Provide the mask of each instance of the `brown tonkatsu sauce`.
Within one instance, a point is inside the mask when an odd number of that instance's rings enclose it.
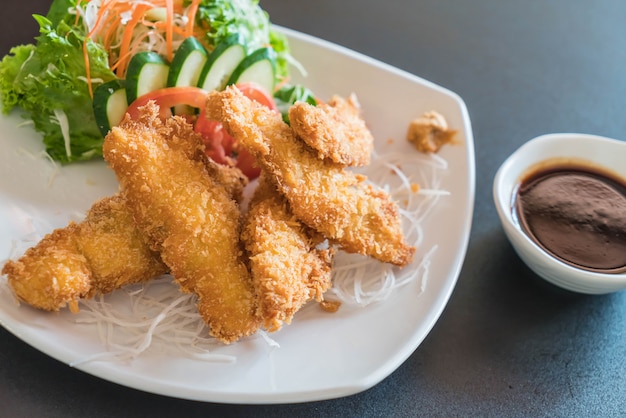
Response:
[[[623,179],[590,166],[574,163],[564,163],[541,168],[529,174],[521,183],[514,197],[513,210],[523,230],[539,245],[552,255],[564,262],[582,269],[606,273],[617,273],[626,271],[626,185]]]

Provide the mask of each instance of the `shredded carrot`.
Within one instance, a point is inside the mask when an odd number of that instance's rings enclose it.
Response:
[[[85,63],[86,80],[87,80],[88,89],[90,97],[93,98],[93,87],[91,79],[90,60],[89,61],[88,48],[88,42],[86,39],[84,43],[83,41],[83,55]]]
[[[134,29],[143,17],[146,11],[153,7],[150,4],[140,3],[135,8],[132,13],[131,18],[126,24],[124,31],[118,59],[118,62],[115,64],[117,77],[123,78],[130,60],[130,46]]]
[[[113,41],[118,31],[119,27],[118,25],[114,24],[109,24],[107,30],[104,35],[102,41],[103,46],[105,50],[110,51],[113,43]]]
[[[76,12],[75,15],[75,19],[74,26],[77,26],[79,22],[80,18],[80,13]],[[79,8],[77,4],[76,9],[77,12]]]
[[[88,51],[88,43],[91,39],[95,32],[99,26],[103,16],[104,16],[108,8],[115,3],[116,0],[112,0],[103,3],[100,8],[93,28],[87,35],[83,43],[83,54],[85,66],[86,77],[88,88],[89,94],[93,99],[93,87],[91,78],[90,63]]]
[[[181,28],[177,26],[171,26],[172,36],[173,34],[179,35],[182,37],[186,37],[185,29]],[[168,30],[168,24],[165,22],[154,22],[153,25],[154,28],[159,29],[166,31]]]
[[[96,20],[95,24],[91,30],[87,35],[87,39],[91,39],[99,27],[102,20],[107,14],[108,10],[117,3],[117,0],[109,0],[111,1],[106,1],[100,6]]]
[[[111,69],[120,78],[125,77],[128,65],[132,57],[141,47],[142,40],[146,39],[142,31],[140,37],[136,31],[138,25],[154,31],[165,38],[165,56],[170,62],[173,57],[175,39],[188,37],[194,35],[195,27],[194,22],[201,0],[192,0],[188,7],[184,8],[184,0],[146,0],[142,1],[130,0],[103,0],[97,11],[93,25],[86,37],[83,46],[83,51],[90,95],[93,95],[90,73],[90,67],[88,51],[88,42],[93,41],[103,46],[110,54],[109,62]],[[166,22],[153,22],[146,20],[145,16],[147,11],[156,7],[166,8]],[[177,25],[174,16],[186,14],[188,21],[185,25]],[[77,13],[77,24],[79,17],[79,13]]]
[[[193,36],[193,34],[195,23],[195,19],[201,0],[192,0],[187,12],[187,19],[188,19],[185,32],[185,37],[189,37]]]
[[[166,13],[167,11],[166,18],[166,50],[167,58],[170,62],[173,57],[173,23],[174,5],[173,0],[166,0]]]
[[[289,77],[283,77],[277,84],[274,88],[274,91],[278,91],[279,90],[283,87],[289,83]]]

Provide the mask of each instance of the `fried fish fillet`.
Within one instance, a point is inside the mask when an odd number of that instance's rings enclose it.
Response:
[[[92,272],[92,284],[96,293],[108,293],[129,284],[146,281],[163,274],[167,273],[168,269],[161,259],[158,253],[150,249],[141,233],[135,226],[131,215],[122,196],[118,194],[101,200],[95,203],[88,212],[85,220],[79,224],[79,232],[76,238],[79,250],[86,257]]]
[[[158,254],[150,248],[137,228],[121,194],[99,200],[93,204],[81,223],[70,223],[67,227],[57,229],[49,234],[17,260],[8,261],[4,266],[1,273],[7,276],[9,285],[20,300],[39,309],[57,311],[68,305],[74,311],[78,311],[78,300],[98,294],[106,294],[126,285],[146,281],[169,271]],[[205,160],[207,170],[219,179],[233,197],[240,200],[247,178],[237,169],[216,164],[210,160]]]
[[[78,311],[78,300],[99,293],[107,293],[124,285],[144,281],[167,272],[167,268],[161,261],[158,255],[149,248],[136,228],[121,196],[115,195],[96,202],[88,212],[84,221],[77,223],[71,222],[67,227],[54,230],[16,261],[7,261],[1,272],[7,275],[9,285],[19,299],[39,309],[56,311],[68,305],[72,311]]]
[[[77,224],[72,223],[65,228],[57,229],[47,235],[36,245],[28,249],[22,257],[16,261],[10,260],[3,267],[2,274],[7,276],[9,285],[18,299],[40,309],[51,311],[57,311],[69,305],[70,309],[74,312],[78,311],[78,301],[92,292],[91,273],[86,259],[78,249],[75,237],[78,228]]]
[[[331,273],[333,249],[315,249],[316,241],[307,228],[292,214],[284,197],[276,190],[275,186],[262,175],[249,206],[249,210],[245,217],[242,239],[248,252],[254,286],[259,299],[259,313],[262,319],[262,326],[271,332],[279,330],[284,323],[289,324],[295,313],[310,300],[322,301],[323,295],[331,286]]]
[[[226,343],[230,343],[255,332],[261,323],[256,313],[257,301],[239,241],[241,227],[239,207],[224,187],[209,174],[204,163],[193,157],[203,155],[204,150],[201,139],[184,119],[176,117],[161,121],[158,116],[158,106],[151,102],[142,108],[137,121],[127,117],[105,137],[103,149],[105,158],[116,173],[129,209],[138,228],[150,242],[153,249],[157,250],[183,291],[197,293],[199,313],[209,325],[211,335]]]
[[[369,164],[373,147],[374,138],[360,115],[360,107],[355,95],[351,95],[347,100],[335,94],[328,103],[322,103],[316,106],[303,102],[296,102],[289,110],[289,120],[294,133],[318,153],[318,157],[322,159],[329,159],[336,163],[351,166],[364,166]]]
[[[278,188],[287,199],[293,212],[297,218],[329,239],[339,244],[345,251],[369,255],[383,261],[402,266],[411,261],[416,248],[406,243],[402,230],[398,207],[387,193],[365,182],[365,178],[348,171],[341,165],[319,159],[305,144],[298,140],[289,126],[283,122],[279,114],[247,98],[235,87],[229,87],[223,91],[210,93],[207,102],[207,115],[222,122],[229,133],[253,154],[261,167],[271,175]]]

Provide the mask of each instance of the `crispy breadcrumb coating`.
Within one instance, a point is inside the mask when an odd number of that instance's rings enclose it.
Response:
[[[7,262],[1,273],[8,276],[8,283],[19,300],[42,310],[57,311],[69,304],[73,311],[78,311],[78,300],[98,294],[105,294],[129,284],[146,281],[168,272],[158,253],[152,250],[136,227],[122,195],[114,195],[95,202],[80,223],[70,223],[67,227],[58,229],[49,234],[17,260]],[[218,179],[235,199],[241,200],[244,187],[248,180],[238,169],[219,165],[207,159],[205,163],[208,171]]]
[[[456,139],[457,131],[449,128],[446,120],[443,115],[435,111],[430,111],[411,121],[407,130],[407,141],[411,143],[418,151],[426,153],[437,153],[445,144],[452,144],[456,143]]]
[[[198,158],[204,162],[208,174],[212,177],[225,188],[227,192],[237,203],[241,203],[243,199],[243,194],[244,188],[248,185],[249,180],[242,172],[239,168],[216,163],[204,154]]]
[[[97,293],[108,293],[129,284],[146,281],[169,271],[161,260],[158,254],[150,249],[142,235],[135,226],[131,215],[122,196],[115,195],[96,202],[89,211],[85,220],[79,224],[79,232],[76,238],[79,250],[86,258],[92,272],[92,282],[93,290]]]
[[[295,134],[317,152],[319,159],[328,159],[339,164],[350,166],[364,166],[370,163],[374,139],[365,122],[360,115],[360,106],[354,94],[347,99],[334,95],[328,103],[322,103],[314,106],[304,102],[296,102],[289,110],[289,118],[290,124]]]
[[[323,294],[331,287],[331,272],[333,249],[315,249],[315,241],[310,235],[307,227],[301,224],[291,212],[285,199],[266,178],[262,175],[246,215],[242,235],[249,257],[253,281],[259,300],[259,313],[262,319],[264,328],[271,332],[279,330],[284,323],[289,324],[296,312],[310,300],[322,301]]]
[[[1,272],[7,275],[9,285],[20,300],[40,309],[52,311],[57,311],[69,304],[73,312],[78,310],[78,300],[99,293],[108,293],[122,286],[147,280],[167,272],[167,268],[161,261],[158,255],[150,250],[137,230],[121,196],[115,195],[96,202],[88,212],[84,221],[77,223],[71,222],[67,227],[54,230],[16,261],[7,261]]]
[[[279,114],[247,98],[235,87],[229,87],[223,91],[210,93],[207,102],[207,116],[221,121],[229,132],[235,138],[254,155],[258,163],[273,179],[278,188],[287,199],[293,212],[297,218],[329,239],[339,244],[345,251],[369,255],[382,261],[404,266],[412,260],[415,248],[404,241],[398,207],[387,193],[365,182],[365,177],[345,170],[343,166],[322,160],[297,138],[289,126],[285,124]]]
[[[231,343],[258,330],[260,322],[256,314],[256,298],[240,244],[240,214],[238,205],[220,183],[210,176],[203,162],[189,157],[204,155],[202,140],[184,119],[176,117],[162,121],[158,116],[158,106],[150,103],[142,109],[136,121],[127,117],[106,136],[103,148],[104,156],[115,172],[138,229],[149,239],[153,248],[159,251],[163,260],[183,291],[197,293],[199,313],[209,325],[211,335],[226,343]]]
[[[86,258],[79,252],[75,238],[78,227],[74,222],[65,228],[57,229],[47,235],[35,246],[28,249],[22,257],[16,261],[9,260],[2,269],[2,274],[7,275],[9,285],[18,299],[40,309],[51,311],[57,311],[69,304],[71,311],[78,312],[78,300],[89,295],[92,289],[91,282],[91,273]]]

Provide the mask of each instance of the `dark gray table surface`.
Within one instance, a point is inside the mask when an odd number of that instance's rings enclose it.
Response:
[[[545,285],[517,257],[502,232],[492,200],[492,180],[499,165],[513,151],[530,138],[549,132],[584,132],[626,140],[626,2],[618,0],[585,1],[581,0],[386,0],[321,0],[306,2],[265,0],[260,1],[275,23],[340,44],[420,76],[457,92],[466,102],[472,121],[476,152],[476,203],[468,252],[458,283],[445,311],[427,338],[398,370],[370,390],[347,398],[292,405],[225,405],[187,401],[144,393],[96,378],[69,367],[38,352],[0,328],[0,417],[252,416],[626,416],[626,292],[600,296],[571,295]],[[12,44],[30,42],[37,29],[29,14],[46,12],[49,2],[42,0],[25,0],[3,3],[0,50],[4,55]]]

